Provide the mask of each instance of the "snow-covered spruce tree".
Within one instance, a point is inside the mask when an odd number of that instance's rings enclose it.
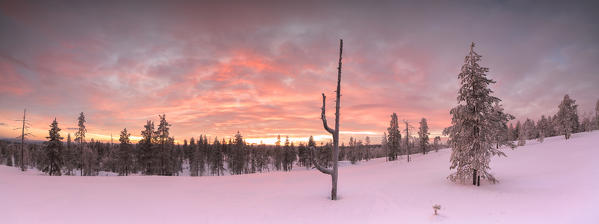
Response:
[[[62,159],[61,150],[62,152],[62,141],[63,137],[61,137],[59,132],[61,131],[55,118],[53,122],[51,123],[48,137],[45,137],[49,140],[45,144],[46,155],[48,160],[47,167],[44,168],[43,171],[48,173],[51,177],[52,175],[59,176],[61,175]]]
[[[449,136],[448,144],[452,149],[450,169],[456,169],[456,172],[452,174],[448,177],[451,181],[464,183],[468,180],[475,182],[478,176],[486,179],[494,183],[498,180],[488,172],[490,159],[494,155],[505,156],[504,153],[493,147],[493,136],[496,132],[497,127],[504,126],[508,121],[511,116],[502,112],[499,116],[492,106],[502,100],[490,94],[494,93],[488,86],[496,82],[486,77],[486,73],[489,69],[481,66],[477,63],[481,60],[481,56],[474,51],[474,43],[471,43],[469,54],[465,58],[465,64],[461,67],[461,72],[458,76],[461,86],[458,92],[458,105],[449,111],[452,116],[452,125],[444,130],[444,134]]]
[[[519,128],[518,139],[518,146],[524,146],[526,143],[526,125],[522,125],[520,129]]]
[[[441,144],[441,138],[440,136],[436,136],[434,140],[433,141],[434,149],[435,147],[435,152],[438,152],[439,150],[439,146],[440,148],[439,144]]]
[[[427,153],[426,152],[426,149],[429,144],[429,136],[427,120],[424,118],[422,118],[420,122],[419,132],[418,133],[420,142],[420,146],[423,154]]]
[[[570,139],[571,133],[575,130],[578,117],[577,114],[577,105],[575,104],[575,100],[571,99],[567,93],[558,107],[559,109],[557,115],[559,125],[560,133],[565,135],[565,139]]]
[[[332,179],[331,200],[337,200],[337,191],[338,169],[339,147],[339,128],[340,106],[340,102],[341,90],[340,86],[342,65],[342,59],[343,41],[341,38],[340,42],[340,46],[338,68],[338,75],[336,93],[336,101],[335,124],[335,128],[333,129],[329,127],[327,123],[325,109],[326,97],[324,93],[322,93],[323,101],[321,115],[321,119],[323,123],[324,129],[332,135],[333,139],[332,161],[333,163],[332,169],[329,169],[322,166],[314,159],[312,161],[316,168],[323,173],[330,175]],[[311,149],[314,154],[315,150],[313,146]]]
[[[78,129],[76,133],[75,134],[75,140],[78,144],[80,156],[79,166],[80,164],[81,174],[79,175],[83,176],[84,175],[83,168],[84,154],[84,150],[85,136],[87,131],[86,129],[85,122],[86,122],[84,113],[82,112],[81,112],[78,118]]]
[[[396,160],[398,156],[400,150],[401,138],[401,134],[399,130],[399,127],[398,118],[395,112],[391,116],[390,124],[388,129],[387,130],[388,133],[387,138],[386,144],[387,150],[387,160],[390,161]]]
[[[504,110],[498,102],[493,105],[492,118],[493,122],[491,123],[497,126],[491,130],[495,130],[494,136],[495,146],[497,150],[500,147],[505,145],[514,148],[515,146],[509,138],[510,134],[510,130],[507,126],[507,121],[514,119],[513,115],[505,114]],[[506,122],[501,122],[504,119]]]

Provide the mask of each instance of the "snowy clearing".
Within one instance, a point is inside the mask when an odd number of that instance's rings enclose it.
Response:
[[[491,163],[492,173],[502,182],[493,185],[483,181],[480,187],[452,183],[447,180],[450,150],[429,153],[425,156],[413,155],[413,162],[406,163],[404,156],[400,161],[386,162],[384,158],[369,161],[358,165],[341,167],[339,175],[339,201],[327,200],[330,193],[330,177],[315,170],[296,170],[292,172],[271,172],[236,176],[172,177],[150,176],[94,176],[90,177],[68,176],[48,176],[32,171],[22,173],[13,167],[0,166],[0,223],[599,223],[599,214],[594,206],[599,200],[599,162],[599,131],[575,134],[568,142],[561,136],[546,138],[544,144],[531,139],[525,146],[505,151],[509,157],[495,157]],[[433,204],[442,205],[438,216],[433,215]]]

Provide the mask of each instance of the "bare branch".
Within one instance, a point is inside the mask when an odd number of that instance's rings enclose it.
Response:
[[[316,150],[314,146],[310,146],[311,152],[311,158],[312,162],[318,170],[322,172],[323,173],[327,174],[332,175],[333,171],[333,170],[322,167],[315,158],[315,152]]]
[[[326,118],[325,105],[326,97],[324,93],[322,93],[323,101],[321,116],[321,118],[323,122],[324,129],[331,134],[334,134],[335,130],[330,128],[328,125]]]

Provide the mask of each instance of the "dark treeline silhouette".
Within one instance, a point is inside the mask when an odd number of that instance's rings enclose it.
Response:
[[[85,141],[85,118],[82,112],[79,117],[79,127],[74,142],[69,133],[66,138],[61,134],[58,121],[54,120],[50,126],[48,141],[41,143],[29,142],[24,145],[23,161],[21,157],[20,142],[12,141],[0,141],[0,162],[9,166],[21,166],[21,160],[26,168],[34,167],[51,175],[74,175],[95,176],[107,171],[123,175],[164,175],[217,176],[229,174],[233,175],[272,171],[291,171],[294,166],[312,168],[310,145],[316,148],[315,159],[327,168],[332,166],[332,142],[317,144],[311,136],[308,142],[296,145],[287,138],[282,141],[280,135],[275,145],[255,144],[247,144],[239,132],[231,139],[210,138],[204,134],[189,140],[185,139],[182,144],[176,144],[174,138],[169,135],[170,126],[165,115],[160,115],[157,128],[152,121],[147,121],[141,132],[142,139],[136,144],[132,143],[127,128],[121,131],[118,143],[109,143],[93,140]],[[351,137],[349,146],[340,146],[340,160],[350,160],[352,164],[360,161],[383,156],[380,145],[371,145],[368,137],[365,143]]]

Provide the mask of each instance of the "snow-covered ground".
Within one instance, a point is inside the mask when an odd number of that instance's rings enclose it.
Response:
[[[599,130],[591,133],[576,134],[566,142],[562,136],[547,138],[543,144],[531,139],[526,146],[506,151],[508,157],[494,158],[491,165],[492,171],[501,182],[494,185],[485,182],[479,187],[451,183],[447,180],[450,150],[443,150],[422,156],[415,155],[412,162],[401,161],[389,162],[379,159],[357,165],[340,168],[339,187],[340,201],[329,201],[330,177],[313,170],[296,170],[292,172],[274,172],[236,176],[208,177],[110,176],[104,177],[44,176],[34,171],[23,173],[12,167],[0,166],[0,223],[599,223],[599,214],[596,207],[599,200]],[[432,204],[440,204],[442,208],[438,216],[433,215]]]

